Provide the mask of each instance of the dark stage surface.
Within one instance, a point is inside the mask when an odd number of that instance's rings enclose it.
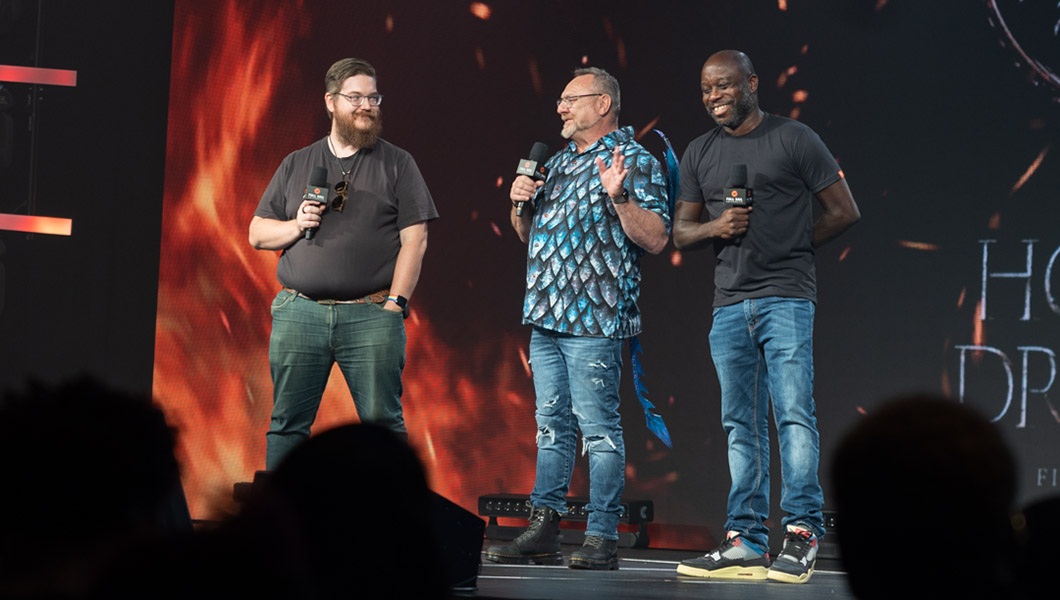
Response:
[[[610,599],[695,599],[709,598],[713,600],[781,598],[795,600],[826,597],[841,600],[854,599],[847,586],[845,577],[837,559],[818,559],[814,576],[805,584],[789,584],[767,581],[744,581],[710,580],[678,575],[675,569],[681,560],[696,556],[696,552],[647,548],[619,548],[620,565],[618,571],[592,571],[571,569],[566,566],[500,565],[483,560],[476,591],[459,593],[457,597],[489,599],[528,600],[605,598]],[[578,545],[564,545],[564,555],[569,555]],[[496,542],[484,540],[483,550]]]

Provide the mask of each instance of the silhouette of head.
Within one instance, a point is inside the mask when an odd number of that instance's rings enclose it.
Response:
[[[431,496],[423,466],[417,454],[405,439],[386,427],[369,423],[357,423],[338,426],[315,435],[294,448],[266,478],[260,492],[251,495],[244,510],[255,510],[255,504],[265,499],[287,506],[297,529],[306,543],[308,561],[326,597],[348,597],[350,590],[360,589],[372,582],[382,582],[396,597],[411,594],[417,597],[441,597],[448,593],[440,552],[432,529]],[[408,557],[415,562],[414,575],[409,572]]]
[[[944,397],[922,394],[891,399],[845,432],[836,450],[832,471],[832,485],[837,507],[837,531],[841,561],[846,568],[851,589],[859,599],[899,597],[908,590],[909,581],[917,581],[918,590],[953,597],[986,597],[1008,584],[1012,542],[1011,518],[1017,490],[1016,460],[998,428],[977,410]]]
[[[89,569],[96,558],[131,537],[191,526],[180,485],[179,465],[174,451],[176,435],[151,397],[118,390],[86,374],[53,386],[32,380],[23,391],[8,390],[0,401],[0,471],[4,477],[4,492],[0,496],[0,536],[0,581],[36,582],[51,587],[69,587]],[[182,521],[177,508],[184,510]]]

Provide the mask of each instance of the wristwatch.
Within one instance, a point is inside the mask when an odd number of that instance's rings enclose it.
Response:
[[[621,196],[617,198],[611,198],[613,204],[621,204],[625,203],[629,201],[629,194],[627,189],[623,189]]]
[[[402,312],[403,318],[408,318],[409,314],[408,300],[406,297],[399,295],[392,295],[388,296],[387,300],[393,302],[401,308]]]

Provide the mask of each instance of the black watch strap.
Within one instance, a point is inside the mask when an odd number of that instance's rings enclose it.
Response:
[[[408,318],[409,314],[408,298],[400,295],[392,295],[387,298],[388,301],[392,301],[402,309],[402,313],[404,318]]]

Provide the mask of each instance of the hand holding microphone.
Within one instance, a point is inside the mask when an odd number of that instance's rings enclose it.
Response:
[[[314,202],[318,204],[326,204],[327,200],[328,187],[327,178],[327,169],[321,166],[317,166],[313,168],[308,180],[303,199],[307,201]],[[315,234],[316,227],[310,227],[305,230],[305,240],[312,240]]]
[[[753,205],[753,190],[747,186],[747,168],[745,164],[735,164],[731,167],[728,186],[724,188],[724,202],[731,207],[742,207],[747,211],[727,211],[729,219],[727,227],[723,231],[721,237],[735,239],[735,243],[739,244],[739,237],[746,233],[749,223],[749,217],[748,212]]]
[[[516,171],[517,175],[524,175],[529,177],[535,181],[535,191],[530,193],[531,199],[536,191],[536,182],[545,180],[549,171],[544,165],[547,159],[548,151],[547,145],[537,141],[533,146],[530,153],[529,158],[520,160]],[[516,212],[516,216],[521,217],[525,208],[526,200],[517,200],[512,197]],[[514,182],[512,193],[515,196]]]

